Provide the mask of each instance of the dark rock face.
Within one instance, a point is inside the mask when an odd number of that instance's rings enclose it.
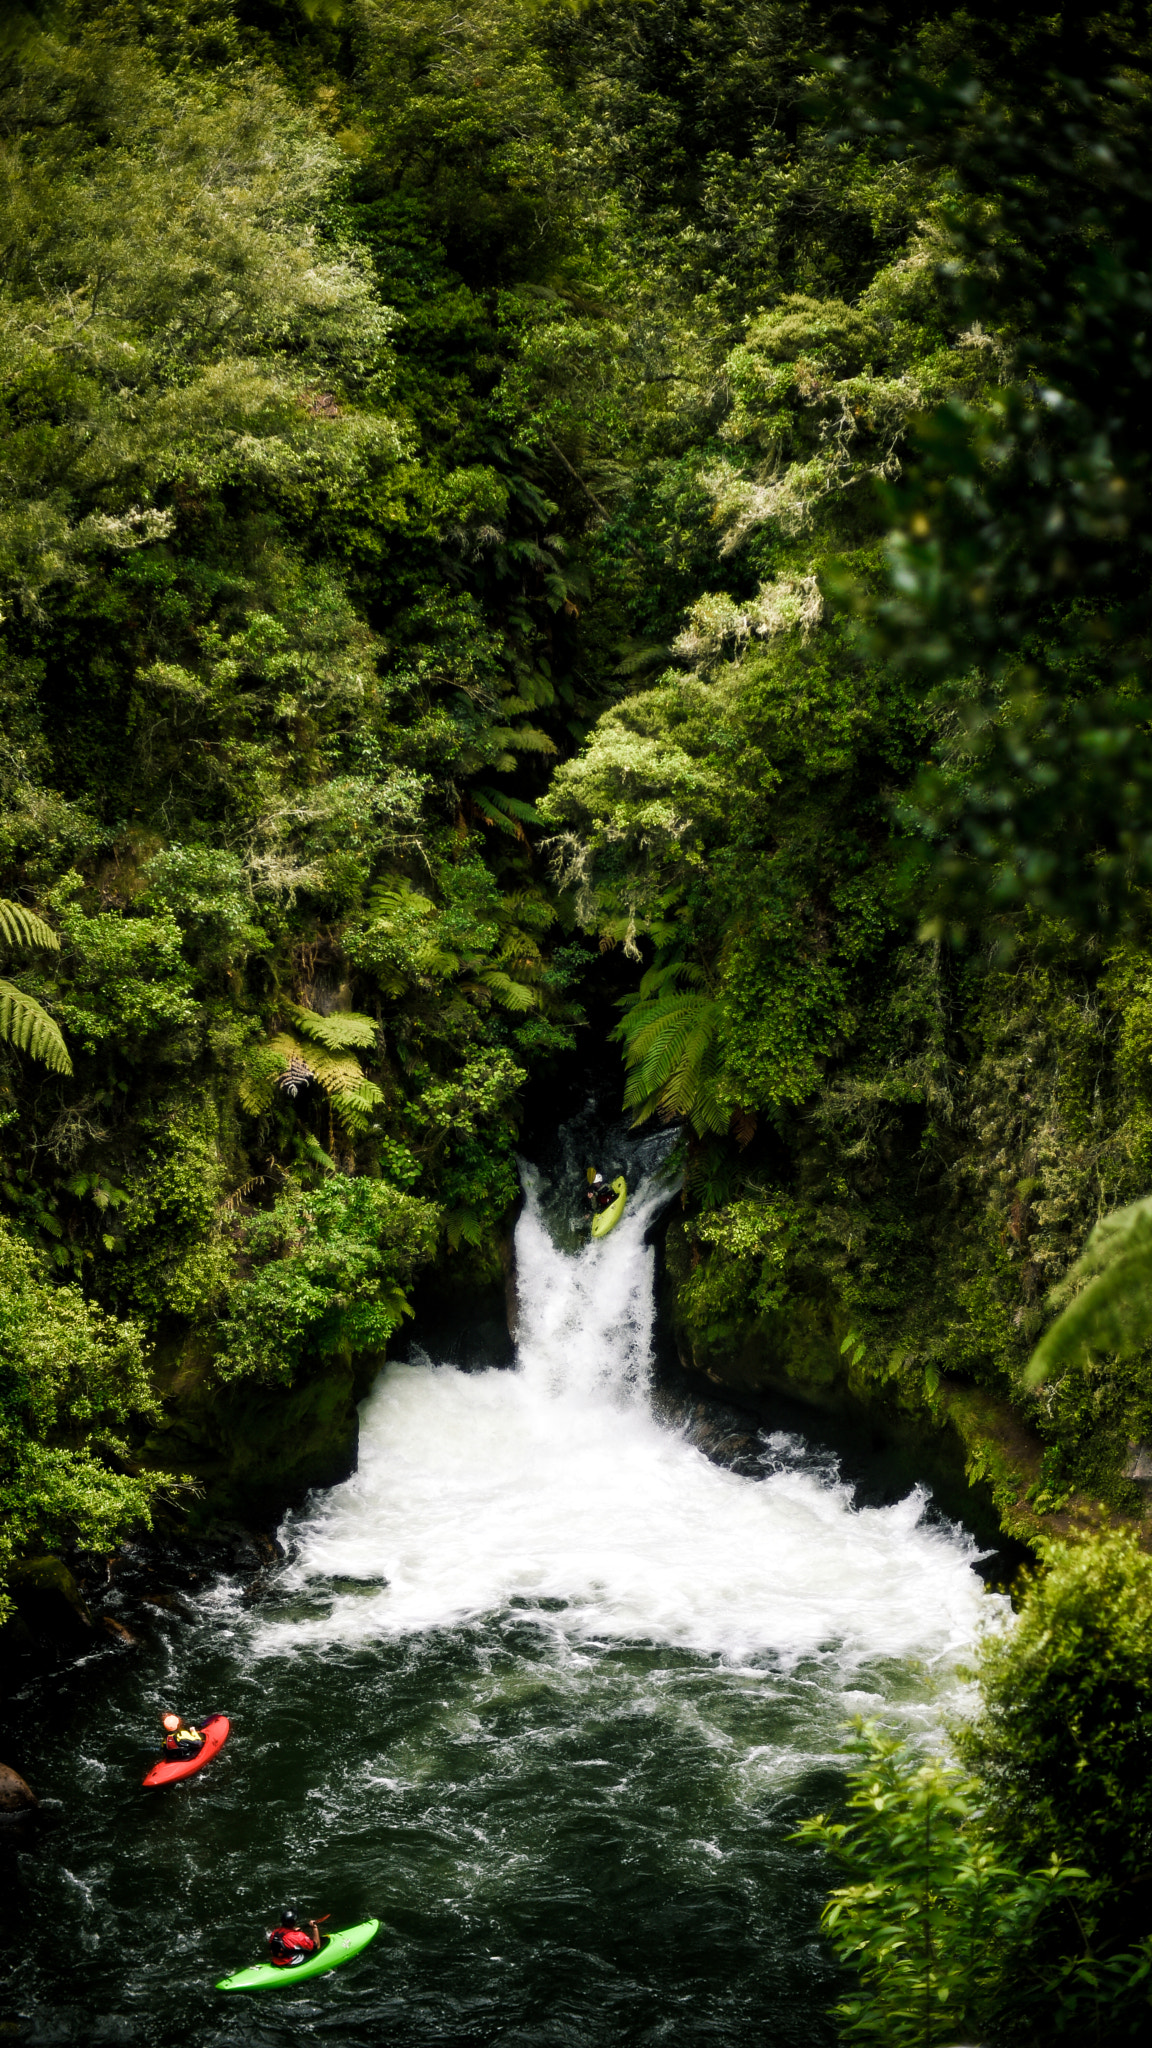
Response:
[[[144,1460],[191,1475],[201,1491],[185,1503],[186,1525],[192,1532],[211,1533],[222,1521],[274,1526],[288,1507],[298,1504],[309,1490],[338,1484],[355,1470],[358,1442],[358,1407],[384,1359],[365,1356],[354,1364],[338,1357],[327,1362],[324,1370],[287,1388],[243,1383],[221,1386],[213,1380],[210,1369],[186,1362],[175,1374],[165,1396],[165,1420],[144,1443]]]
[[[51,1555],[15,1561],[8,1569],[8,1586],[19,1616],[36,1637],[70,1648],[80,1648],[91,1639],[94,1623],[76,1577],[60,1558]]]

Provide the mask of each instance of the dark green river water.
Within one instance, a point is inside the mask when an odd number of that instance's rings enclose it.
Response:
[[[283,1531],[288,1558],[254,1602],[226,1577],[161,1612],[140,1650],[96,1656],[61,1686],[36,1680],[8,1708],[21,1764],[61,1822],[7,1864],[4,2040],[278,2048],[290,2041],[535,2044],[828,2042],[835,1977],[817,1928],[825,1871],[787,1839],[797,1819],[837,1797],[840,1729],[849,1712],[880,1712],[922,1729],[986,1603],[964,1532],[924,1514],[925,1499],[859,1508],[827,1455],[795,1436],[763,1436],[756,1471],[720,1468],[650,1408],[651,1258],[642,1241],[659,1199],[649,1186],[610,1239],[579,1252],[557,1250],[533,1185],[518,1234],[521,1322],[517,1370],[463,1373],[424,1360],[389,1368],[364,1410],[359,1471]],[[259,1958],[264,1931],[286,1901],[342,1926],[375,1914],[385,1923],[375,1944],[339,1972],[261,1995],[218,1994],[214,1979]],[[189,1715],[227,1710],[235,1728],[219,1758],[195,1779],[157,1795],[139,1788],[160,1711],[173,1704]]]

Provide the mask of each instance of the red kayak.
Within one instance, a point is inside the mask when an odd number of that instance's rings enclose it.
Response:
[[[230,1731],[230,1722],[224,1714],[215,1714],[199,1725],[206,1738],[197,1753],[191,1757],[169,1761],[162,1759],[151,1768],[142,1781],[145,1787],[159,1787],[193,1775],[204,1767],[218,1752],[226,1740]]]

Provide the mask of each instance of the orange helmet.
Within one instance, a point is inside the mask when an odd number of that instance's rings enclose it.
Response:
[[[162,1718],[162,1725],[167,1732],[176,1732],[180,1725],[180,1720],[179,1716],[173,1713],[167,1713]]]

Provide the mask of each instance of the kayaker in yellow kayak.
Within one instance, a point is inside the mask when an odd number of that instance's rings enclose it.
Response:
[[[607,1182],[598,1170],[591,1167],[588,1171],[588,1181],[587,1198],[591,1207],[593,1215],[598,1215],[611,1206],[616,1199],[616,1192],[611,1184]]]

